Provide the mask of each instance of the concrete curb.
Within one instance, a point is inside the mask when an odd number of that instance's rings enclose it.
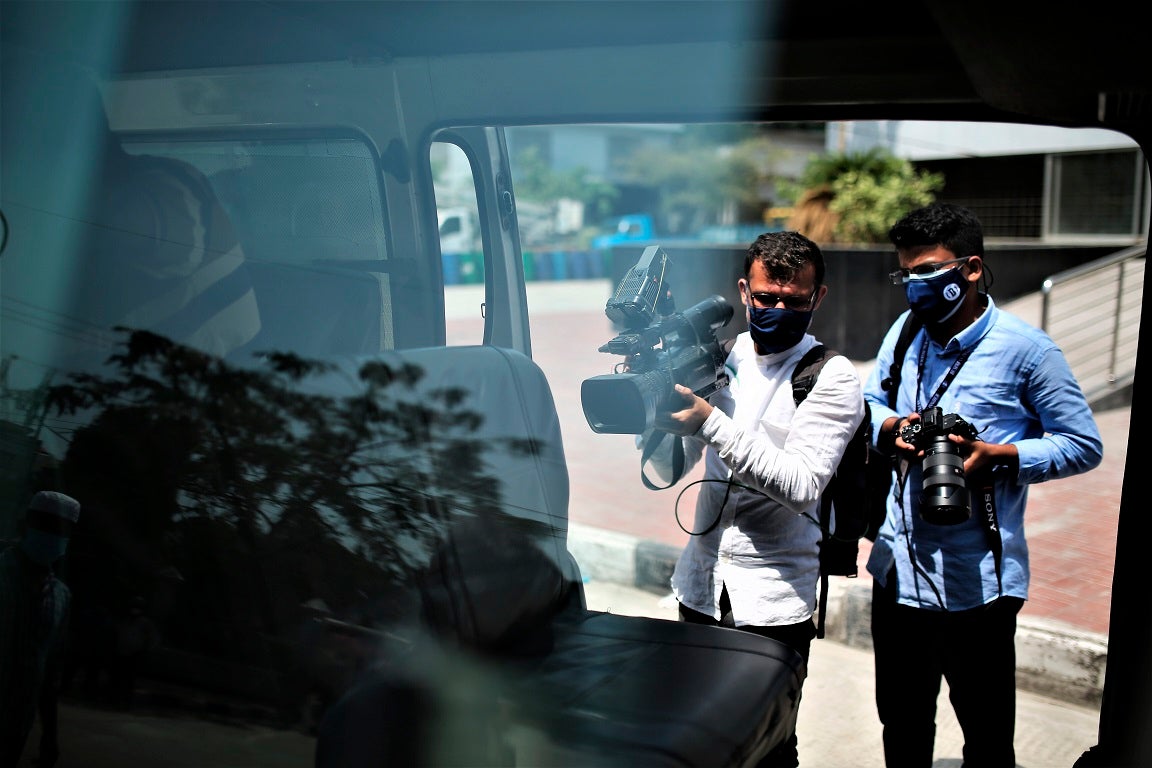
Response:
[[[1017,682],[1020,689],[1077,705],[1100,708],[1107,657],[1107,638],[1060,623],[1033,619],[1020,619],[1016,637],[1017,661]],[[584,579],[620,584],[660,594],[668,594],[670,577],[679,553],[679,548],[589,526],[570,524],[569,549],[579,564]],[[853,647],[871,650],[870,623],[871,580],[866,577],[855,579],[831,578],[826,623],[826,638]]]

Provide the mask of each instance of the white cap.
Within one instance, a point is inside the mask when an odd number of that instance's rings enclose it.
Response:
[[[28,506],[28,511],[36,511],[57,516],[73,523],[77,522],[80,511],[80,505],[78,501],[67,495],[58,492],[42,491],[34,495]]]

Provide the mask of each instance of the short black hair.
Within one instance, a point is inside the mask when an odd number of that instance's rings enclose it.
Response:
[[[979,220],[970,210],[958,205],[947,203],[935,203],[911,211],[895,223],[889,231],[889,239],[899,249],[927,246],[942,246],[960,258],[975,255],[984,258],[984,248],[982,226]]]
[[[813,264],[815,271],[815,284],[817,288],[823,284],[825,273],[825,264],[823,254],[815,242],[796,231],[776,231],[761,234],[748,248],[744,268],[745,276],[749,275],[753,264],[758,261],[763,263],[769,276],[774,280],[784,284],[790,283],[807,264]]]

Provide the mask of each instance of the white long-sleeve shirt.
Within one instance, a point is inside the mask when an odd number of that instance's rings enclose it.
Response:
[[[736,625],[772,626],[799,623],[811,617],[815,609],[820,531],[817,523],[819,496],[829,481],[850,438],[864,416],[862,389],[853,363],[840,355],[827,362],[810,394],[798,408],[793,401],[791,376],[798,360],[818,341],[809,334],[790,350],[758,356],[748,333],[739,334],[726,362],[731,384],[711,397],[713,412],[694,436],[682,438],[686,473],[698,462],[707,447],[704,481],[698,497],[693,533],[680,556],[670,583],[678,600],[688,608],[720,619],[719,601],[723,586],[727,586]],[[671,479],[671,439],[652,455],[652,468],[666,483]]]

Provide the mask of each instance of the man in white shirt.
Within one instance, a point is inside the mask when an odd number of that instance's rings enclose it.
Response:
[[[737,282],[750,328],[737,337],[725,364],[731,383],[706,400],[680,384],[676,388],[681,401],[655,419],[655,429],[681,436],[686,474],[706,452],[704,483],[699,494],[692,534],[675,567],[672,583],[682,621],[733,627],[779,640],[795,649],[807,661],[810,644],[816,632],[814,620],[819,569],[819,499],[864,414],[862,391],[854,365],[842,355],[828,361],[807,398],[797,407],[792,396],[791,375],[799,359],[819,341],[807,333],[813,314],[827,295],[822,252],[814,242],[794,231],[762,234],[747,250],[745,276]],[[795,732],[758,765],[798,766]],[[670,441],[665,440],[652,456],[652,467],[665,482],[673,479]],[[641,447],[653,436],[651,431],[637,440]]]

